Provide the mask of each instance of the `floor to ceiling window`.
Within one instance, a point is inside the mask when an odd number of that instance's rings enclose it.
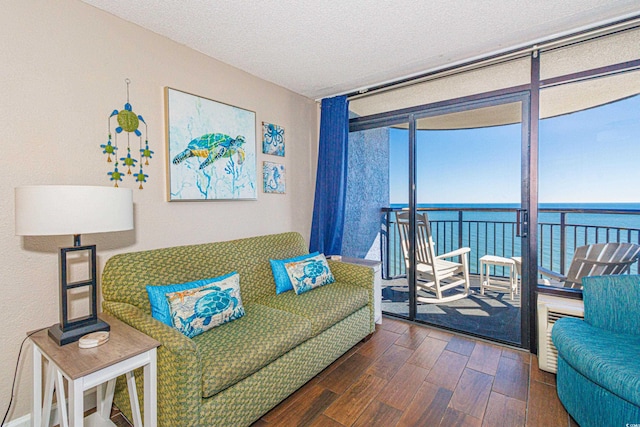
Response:
[[[637,50],[628,47],[640,45],[640,30],[632,30],[549,51],[541,55],[541,70],[539,156],[540,245],[539,252],[541,271],[548,270],[556,274],[542,274],[540,282],[549,285],[580,289],[580,277],[572,277],[580,261],[574,255],[589,244],[589,251],[604,248],[605,243],[640,243],[640,191],[631,183],[640,181],[640,171],[635,164],[640,155],[640,76]],[[630,272],[638,273],[637,263],[629,267]],[[625,261],[615,254],[610,261]],[[595,257],[597,252],[589,252]]]
[[[374,206],[381,211],[377,221],[365,227],[381,229],[363,256],[379,259],[383,262],[383,309],[388,313],[526,347],[533,347],[535,298],[540,284],[562,290],[562,284],[550,282],[540,272],[544,269],[566,271],[578,244],[606,241],[640,241],[640,204],[640,195],[633,184],[639,180],[632,163],[640,152],[638,104],[640,63],[640,30],[634,29],[565,46],[558,42],[470,70],[454,70],[380,93],[353,97],[351,128],[354,141],[368,132],[382,132],[386,141],[385,162],[376,163],[380,173],[387,177],[387,188],[375,183],[376,191],[386,192],[386,206],[380,198]],[[442,303],[424,302],[434,291],[423,286],[426,276],[420,271],[421,220],[427,217],[436,256],[461,248],[468,248],[469,291]],[[518,323],[507,317],[506,306],[518,306],[516,317],[524,326],[501,331],[500,325]],[[498,290],[483,290],[480,264],[488,266],[489,281],[499,282]],[[404,244],[399,231],[404,217],[410,221],[411,236]],[[587,208],[602,211],[595,213],[570,203],[610,203]],[[461,289],[445,290],[443,300]],[[514,275],[517,289],[511,300],[512,279]]]

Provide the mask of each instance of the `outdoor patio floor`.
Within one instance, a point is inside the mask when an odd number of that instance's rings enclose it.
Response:
[[[512,302],[509,293],[489,290],[485,290],[485,295],[480,295],[480,285],[479,276],[471,274],[471,294],[467,297],[451,302],[438,304],[424,303],[418,303],[417,309],[416,320],[424,321],[437,326],[448,328],[520,346],[521,339],[520,320],[520,295],[515,295]],[[392,280],[382,280],[382,310],[387,313],[408,316],[408,287],[406,277]],[[421,290],[417,293],[430,296],[434,296]]]

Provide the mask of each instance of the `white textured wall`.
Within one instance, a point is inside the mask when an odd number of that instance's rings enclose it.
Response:
[[[53,1],[3,1],[0,19],[0,305],[3,321],[0,331],[0,409],[4,411],[9,399],[13,369],[20,343],[26,332],[58,322],[57,269],[57,246],[71,246],[71,237],[18,237],[14,235],[14,187],[29,184],[73,184],[108,185],[108,166],[99,146],[107,141],[107,119],[112,109],[121,109],[126,98],[125,78],[131,79],[131,102],[136,112],[143,115],[149,124],[149,142],[156,155],[145,170],[150,176],[144,190],[134,190],[135,231],[101,235],[85,235],[82,243],[98,245],[99,271],[110,256],[116,253],[177,245],[224,240],[248,236],[294,230],[308,238],[312,213],[317,145],[318,112],[315,102],[238,70],[75,0]],[[165,201],[165,150],[163,89],[165,85],[256,112],[258,142],[261,121],[270,121],[286,128],[287,195],[266,195],[262,193],[262,178],[258,176],[258,201],[169,203]],[[16,406],[10,418],[15,419],[31,411],[31,353],[28,345],[19,369]],[[260,174],[263,160],[277,161],[281,158],[264,155],[258,146],[258,170]],[[138,187],[129,179],[121,185],[133,188]],[[214,28],[209,36],[216,37]]]

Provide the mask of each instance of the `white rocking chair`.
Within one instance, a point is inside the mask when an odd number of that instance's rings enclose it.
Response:
[[[425,303],[444,303],[467,297],[469,293],[469,278],[468,255],[472,249],[467,247],[459,249],[437,256],[431,234],[430,224],[426,213],[416,213],[416,280],[418,288],[435,295],[435,297],[417,296],[417,301]],[[409,254],[409,212],[397,212],[396,217],[396,222],[407,269],[410,267]],[[452,262],[445,259],[458,257],[461,262]],[[445,296],[444,291],[452,290]]]

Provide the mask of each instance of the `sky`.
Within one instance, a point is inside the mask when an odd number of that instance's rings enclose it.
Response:
[[[539,132],[539,203],[640,203],[640,94],[630,98],[587,110],[552,118],[541,120]],[[418,203],[519,203],[521,180],[521,125],[517,124],[485,128],[445,131],[417,131],[417,199]],[[390,203],[408,203],[408,130],[390,129]]]

